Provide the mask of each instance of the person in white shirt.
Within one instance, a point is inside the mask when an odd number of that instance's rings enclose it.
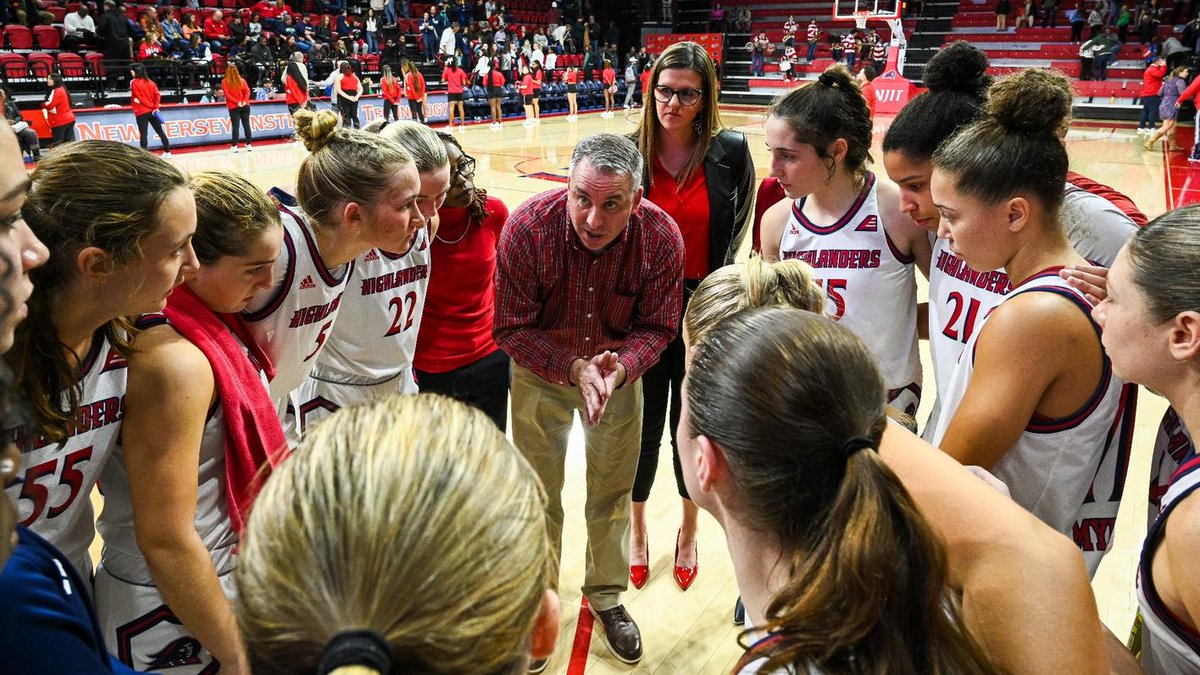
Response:
[[[99,42],[95,33],[96,28],[93,18],[89,15],[89,11],[86,5],[81,5],[76,12],[70,13],[65,16],[63,22],[64,35],[62,41],[62,48],[73,51],[84,45],[98,46]]]
[[[457,34],[460,29],[458,22],[453,22],[450,27],[443,30],[439,43],[439,52],[447,63],[454,57],[457,47]]]

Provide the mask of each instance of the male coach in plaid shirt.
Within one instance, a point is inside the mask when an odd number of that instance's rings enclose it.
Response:
[[[630,503],[640,448],[642,401],[640,376],[656,361],[677,332],[682,304],[684,245],[677,225],[666,213],[641,197],[642,158],[634,144],[622,136],[600,134],[583,139],[573,151],[568,186],[530,198],[511,215],[501,234],[497,257],[495,339],[515,362],[511,388],[514,442],[541,478],[549,496],[548,518],[556,562],[561,557],[562,503],[565,456],[574,410],[579,409],[586,428],[586,506],[588,537],[584,594],[603,629],[609,650],[621,661],[635,664],[643,655],[640,631],[619,600],[628,583]],[[545,669],[545,659],[533,662],[530,673]]]

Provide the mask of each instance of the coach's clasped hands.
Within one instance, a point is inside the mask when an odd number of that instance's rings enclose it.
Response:
[[[584,423],[591,428],[598,424],[604,413],[609,399],[613,392],[625,381],[625,368],[619,362],[616,352],[607,351],[594,356],[590,360],[581,358],[575,360],[571,365],[570,379],[579,389],[584,405]]]

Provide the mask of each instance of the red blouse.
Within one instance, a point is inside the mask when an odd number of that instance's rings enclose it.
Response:
[[[709,231],[710,209],[704,165],[700,164],[686,184],[680,186],[673,175],[662,166],[660,162],[655,161],[652,186],[646,197],[670,215],[677,224],[683,237],[685,250],[684,279],[700,280],[706,277],[710,271],[709,262]]]

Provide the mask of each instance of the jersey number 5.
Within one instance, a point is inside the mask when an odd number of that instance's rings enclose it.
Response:
[[[398,296],[391,299],[388,306],[394,311],[393,321],[385,336],[393,336],[411,327],[413,323],[413,317],[418,299],[416,291],[410,291],[403,298]]]
[[[19,498],[29,500],[34,504],[30,515],[20,524],[30,526],[37,521],[46,507],[49,497],[49,488],[39,483],[39,479],[45,476],[53,476],[58,470],[59,457],[31,467],[25,471]],[[70,491],[66,499],[59,505],[50,507],[47,513],[47,518],[55,518],[67,511],[73,503],[81,490],[84,480],[84,475],[76,466],[91,459],[93,451],[93,445],[65,455],[62,459],[62,467],[57,484],[69,487]]]
[[[839,320],[844,316],[846,309],[845,296],[841,293],[847,290],[847,279],[823,279],[817,278],[816,283],[823,288],[829,301],[833,303],[834,310],[830,318],[835,320]]]

